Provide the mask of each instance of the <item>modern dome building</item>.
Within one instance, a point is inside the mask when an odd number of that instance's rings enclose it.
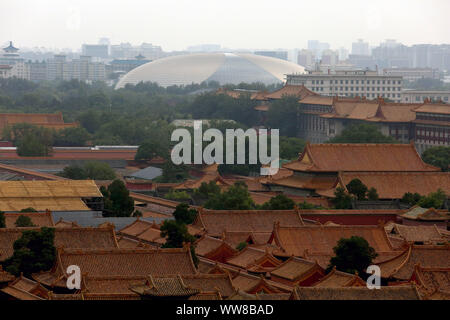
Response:
[[[216,81],[223,85],[228,84],[232,84],[260,82],[267,85],[285,82],[285,74],[304,73],[305,71],[303,67],[293,63],[279,59],[251,54],[211,53],[204,53],[200,54],[194,54],[168,57],[144,64],[132,70],[123,77],[116,85],[116,89],[122,88],[127,84],[136,84],[140,82],[155,82],[164,87],[175,85],[188,85],[194,83],[201,83],[205,81]]]

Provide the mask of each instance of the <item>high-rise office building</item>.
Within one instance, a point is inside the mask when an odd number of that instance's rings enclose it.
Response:
[[[264,56],[276,58],[288,61],[288,52],[286,51],[255,51],[254,54]]]
[[[302,66],[306,68],[310,68],[314,65],[316,61],[314,53],[310,50],[309,50],[304,49],[299,51],[298,56],[297,63]]]
[[[368,42],[364,42],[363,39],[358,39],[358,41],[353,43],[352,44],[352,55],[363,55],[367,56],[370,55],[369,43]]]
[[[319,59],[322,57],[322,52],[325,50],[331,49],[329,43],[321,42],[317,40],[309,40],[308,43],[308,50],[312,51],[316,58]]]
[[[85,56],[95,57],[98,58],[107,59],[109,56],[109,50],[108,45],[102,44],[83,44],[82,47],[82,54]]]

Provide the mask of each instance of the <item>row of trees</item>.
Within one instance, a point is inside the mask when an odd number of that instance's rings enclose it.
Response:
[[[15,227],[35,227],[30,217],[29,216],[19,215],[15,222]],[[4,214],[5,213],[0,211],[0,228],[6,228],[6,223]],[[22,210],[21,212],[27,212],[23,210]]]
[[[352,200],[365,201],[375,201],[379,199],[377,190],[373,187],[369,189],[360,179],[354,179],[346,185],[347,192],[343,187],[338,187],[334,193],[335,197],[332,201],[336,209],[353,209]]]
[[[97,180],[114,180],[116,177],[115,171],[112,169],[108,163],[96,161],[89,161],[81,165],[75,164],[64,167],[63,171],[57,175],[74,180],[84,180],[88,179]]]
[[[291,199],[282,194],[272,197],[270,200],[263,204],[259,205],[254,202],[248,190],[247,185],[243,182],[237,182],[232,186],[223,191],[213,180],[208,183],[203,182],[199,188],[194,190],[191,194],[185,191],[172,191],[165,195],[169,199],[180,201],[191,201],[208,209],[221,210],[253,210],[257,209],[264,210],[290,210],[295,208],[295,206],[301,209],[311,209],[320,208],[322,207],[305,202],[297,204]]]

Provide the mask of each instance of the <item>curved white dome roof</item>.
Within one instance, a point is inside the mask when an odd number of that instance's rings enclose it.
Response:
[[[136,84],[140,82],[157,82],[160,86],[167,87],[173,85],[188,85],[194,83],[201,83],[204,81],[218,81],[221,85],[228,84],[238,84],[242,82],[248,83],[261,82],[267,85],[277,83],[284,82],[286,74],[297,73],[304,73],[305,71],[303,67],[293,63],[279,59],[251,54],[211,53],[195,54],[168,57],[144,64],[132,70],[121,79],[116,86],[116,89],[124,87],[127,84]]]

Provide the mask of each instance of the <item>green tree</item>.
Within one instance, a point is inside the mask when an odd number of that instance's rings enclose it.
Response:
[[[418,204],[420,207],[427,208],[433,208],[438,209],[442,208],[442,207],[444,203],[447,198],[447,196],[443,190],[439,189],[435,192],[431,193],[425,197],[423,197],[419,200]]]
[[[261,207],[262,210],[290,210],[294,208],[295,206],[295,202],[291,199],[282,194],[280,194],[276,196],[271,198],[268,202],[264,203]]]
[[[90,161],[81,166],[76,164],[65,167],[59,175],[66,178],[76,180],[84,180],[88,179],[97,180],[112,180],[116,178],[116,175],[114,171],[109,165],[108,163],[97,161]]]
[[[187,166],[182,164],[180,165],[176,165],[170,160],[169,160],[164,163],[162,168],[163,172],[163,174],[155,179],[153,180],[156,182],[172,183],[181,182],[185,180],[189,177],[188,167]]]
[[[30,157],[48,156],[51,152],[51,146],[46,144],[36,136],[30,133],[26,133],[16,144],[17,148],[17,153],[19,156]]]
[[[246,242],[240,242],[236,247],[236,248],[238,251],[242,251],[244,249],[248,246],[248,243]]]
[[[27,207],[29,208],[25,208],[19,211],[22,213],[25,213],[38,212],[37,210],[31,207]]]
[[[369,201],[375,201],[379,200],[379,196],[377,191],[374,187],[370,188],[367,194],[367,197]]]
[[[84,167],[84,171],[86,175],[86,179],[99,180],[112,180],[116,178],[116,175],[114,171],[108,163],[97,161],[90,161],[85,163]]]
[[[347,192],[346,193],[344,188],[340,187],[338,187],[334,193],[335,197],[332,201],[333,204],[336,209],[352,209],[352,198]]]
[[[194,243],[196,239],[188,231],[186,224],[178,221],[172,220],[166,220],[160,228],[161,232],[161,237],[166,238],[166,243],[161,247],[166,248],[182,248],[184,244],[190,243],[191,253],[192,258],[195,265],[197,266],[199,261],[195,253],[195,248]]]
[[[51,153],[53,142],[53,131],[49,129],[26,123],[18,123],[14,125],[5,127],[3,134],[4,138],[14,143],[17,148],[18,155],[23,156],[47,156]]]
[[[23,231],[21,237],[15,241],[13,246],[14,252],[12,256],[4,261],[1,262],[3,269],[12,274],[18,276],[22,273],[27,277],[31,277],[32,272],[33,273],[50,270],[53,265],[56,255],[56,251],[54,245],[54,228],[43,227],[39,231],[35,230],[31,230]]]
[[[124,183],[120,180],[115,180],[108,186],[105,198],[105,206],[106,216],[125,217],[130,217],[134,210],[134,200],[129,196],[129,192]]]
[[[182,248],[184,243],[191,242],[195,242],[195,238],[188,232],[186,224],[182,223],[172,220],[166,220],[160,228],[162,237],[167,238],[166,242],[164,247],[169,248]]]
[[[79,146],[79,147],[86,146],[88,141],[91,139],[91,135],[89,133],[85,128],[79,127],[73,127],[71,128],[67,128],[62,130],[56,131],[54,137],[54,146],[62,146],[66,147]]]
[[[83,127],[90,133],[92,134],[96,132],[100,127],[102,123],[102,120],[100,115],[98,112],[91,110],[84,112],[79,115],[78,120],[82,126]]]
[[[426,150],[422,155],[422,157],[423,161],[429,164],[440,168],[444,171],[449,171],[450,169],[450,147],[442,146],[438,146],[440,147],[433,147]]]
[[[349,182],[350,183],[346,185],[346,187],[349,193],[355,195],[359,201],[365,200],[366,198],[366,194],[368,190],[367,186],[366,186],[358,179],[353,179],[353,180]]]
[[[271,128],[275,128],[280,129],[280,135],[289,137],[293,137],[297,136],[298,129],[297,124],[297,115],[299,107],[298,97],[294,96],[283,96],[282,99],[272,102],[267,113],[268,124]],[[295,151],[299,152],[300,150]]]
[[[190,224],[193,223],[197,216],[198,212],[194,209],[189,208],[189,205],[185,203],[182,203],[178,205],[173,213],[173,215],[176,221],[182,223],[186,224]]]
[[[164,196],[167,199],[177,201],[189,200],[191,198],[189,194],[185,191],[171,190]]]
[[[383,135],[378,129],[376,125],[368,124],[362,123],[364,124],[354,124],[344,129],[341,134],[329,140],[329,143],[387,143],[396,143],[396,141],[393,137]]]
[[[204,205],[205,208],[217,210],[251,210],[257,208],[251,197],[248,191],[247,187],[244,183],[236,182],[233,186],[229,187],[226,191],[216,194],[212,195]]]
[[[415,193],[414,194],[409,192],[404,194],[401,200],[402,203],[405,203],[411,206],[413,206],[417,204],[422,198],[421,194]]]
[[[83,180],[87,179],[87,175],[82,166],[76,164],[64,167],[63,171],[58,174],[58,175],[69,179],[76,180]]]
[[[132,216],[135,217],[142,217],[143,215],[141,211],[137,210],[135,210]]]
[[[30,217],[21,215],[16,219],[15,224],[15,226],[18,227],[33,227],[35,226],[32,221]]]
[[[209,183],[203,182],[202,182],[200,186],[196,191],[196,193],[202,197],[207,198],[211,195],[217,194],[221,192],[219,185],[214,181],[210,181]]]
[[[357,272],[361,275],[365,274],[368,266],[372,264],[373,260],[379,255],[375,251],[363,237],[353,236],[347,239],[343,238],[338,241],[337,245],[333,249],[335,256],[331,258],[328,270],[329,271],[335,266],[338,270],[349,273],[353,273]]]
[[[157,157],[160,157],[167,160],[169,157],[169,145],[167,141],[151,141],[147,140],[147,141],[140,145],[137,152],[135,156],[135,160],[150,160]]]
[[[282,159],[293,160],[298,159],[300,153],[303,151],[306,144],[304,140],[294,137],[288,137],[280,136],[279,143],[280,158]]]
[[[5,219],[4,212],[0,211],[0,228],[6,228],[6,223]]]

